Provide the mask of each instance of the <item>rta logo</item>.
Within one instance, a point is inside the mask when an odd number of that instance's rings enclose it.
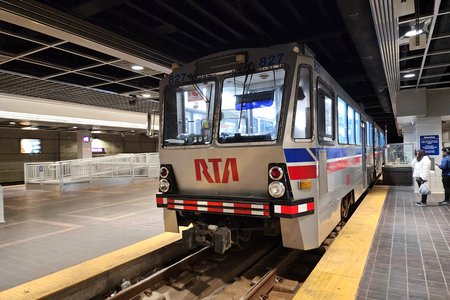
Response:
[[[203,159],[194,159],[196,176],[196,181],[202,181],[202,174],[208,183],[228,183],[231,172],[232,180],[235,181],[239,181],[236,158],[229,158],[225,159],[225,163],[223,169],[223,175],[221,179],[220,168],[223,164],[221,158],[212,158],[207,160]],[[212,165],[212,169],[214,176],[214,180],[208,170],[208,165]]]

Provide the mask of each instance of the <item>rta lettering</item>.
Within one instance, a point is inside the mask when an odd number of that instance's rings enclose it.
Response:
[[[239,181],[236,158],[226,158],[224,165],[221,158],[212,158],[207,160],[203,159],[194,159],[196,178],[197,181],[202,181],[204,177],[208,183],[229,183],[230,172],[233,181]],[[208,166],[212,167],[212,174],[214,175],[214,179],[211,175],[210,170]],[[221,170],[223,170],[222,179],[221,176]]]

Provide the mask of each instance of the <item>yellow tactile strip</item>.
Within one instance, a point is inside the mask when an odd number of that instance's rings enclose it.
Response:
[[[107,254],[40,278],[23,284],[7,290],[0,292],[0,299],[39,299],[45,297],[63,289],[93,277],[106,271],[114,268],[125,263],[159,249],[180,239],[182,234],[172,233],[164,233],[159,235],[132,245]]]
[[[387,187],[383,187],[375,186],[365,198],[351,218],[346,224],[302,286],[294,298],[295,299],[346,299],[355,299],[357,294],[358,288],[364,269],[365,264],[381,213],[388,189]]]

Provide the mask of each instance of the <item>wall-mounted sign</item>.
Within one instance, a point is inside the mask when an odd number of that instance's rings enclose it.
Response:
[[[20,145],[21,153],[42,153],[41,142],[41,140],[39,139],[21,139],[20,141]]]
[[[105,149],[103,148],[92,148],[92,153],[105,153]]]
[[[83,136],[82,138],[82,142],[87,143],[89,143],[91,141],[91,137],[89,136]]]
[[[427,156],[428,155],[439,155],[439,144],[440,146],[439,139],[439,135],[423,135],[425,136],[420,136],[420,149],[424,150]]]

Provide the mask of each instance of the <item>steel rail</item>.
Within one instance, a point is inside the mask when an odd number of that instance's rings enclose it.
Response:
[[[299,253],[298,251],[292,250],[277,266],[273,268],[268,272],[244,295],[239,299],[244,300],[255,300],[264,299],[270,292],[277,280],[280,274],[284,272],[289,265],[297,258]]]
[[[196,252],[169,266],[164,268],[150,276],[139,282],[121,291],[112,297],[108,298],[110,300],[128,300],[153,287],[158,283],[168,280],[169,278],[180,274],[183,270],[188,269],[189,265],[201,259],[205,252],[210,248],[209,246],[203,248]]]

